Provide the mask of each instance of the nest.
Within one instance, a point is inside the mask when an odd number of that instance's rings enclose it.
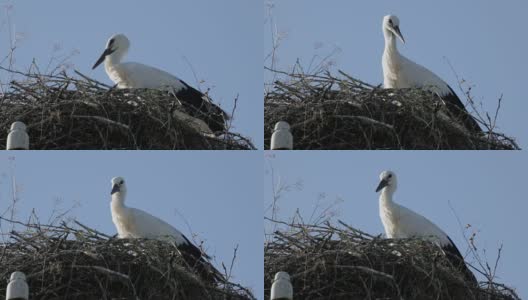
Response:
[[[291,278],[295,299],[330,299],[334,300],[345,299],[437,299],[520,299],[514,291],[501,284],[488,282],[475,286],[465,282],[464,278],[445,256],[438,247],[427,241],[419,239],[403,239],[397,240],[374,237],[341,223],[340,229],[328,224],[317,226],[290,224],[286,230],[274,233],[274,240],[265,245],[265,299],[269,297],[271,285],[275,273],[281,271],[289,272]]]
[[[294,73],[286,75],[288,79],[275,82],[271,90],[265,94],[265,144],[268,149],[275,122],[286,121],[291,125],[295,149],[435,149],[508,150],[519,149],[514,139],[494,131],[495,120],[486,115],[486,120],[476,119],[489,130],[485,135],[469,132],[462,127],[459,119],[448,111],[442,101],[435,94],[419,89],[404,89],[396,90],[374,87],[340,72],[342,78],[337,78],[328,73],[311,75]]]
[[[174,245],[163,241],[140,239],[114,239],[84,226],[76,228],[63,224],[59,226],[30,225],[25,232],[11,232],[12,242],[0,244],[2,255],[0,259],[0,276],[6,283],[13,271],[20,271],[26,273],[31,299],[77,299],[81,300],[110,299],[200,299],[245,300],[256,299],[249,291],[235,283],[227,282],[220,284],[201,280],[197,269],[189,266]],[[5,295],[6,284],[1,284],[0,295]]]
[[[219,137],[203,135],[191,126],[191,122],[175,115],[175,111],[196,117],[196,109],[179,102],[173,95],[163,91],[140,89],[130,90],[114,89],[76,72],[81,78],[73,78],[64,73],[57,75],[24,74],[22,80],[12,81],[7,92],[0,97],[0,129],[0,144],[5,144],[10,124],[19,120],[27,125],[31,149],[64,150],[143,149],[167,149],[249,150],[256,149],[250,140],[237,133],[227,132]]]

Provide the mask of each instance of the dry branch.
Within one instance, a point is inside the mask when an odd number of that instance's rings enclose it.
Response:
[[[11,232],[9,241],[0,244],[0,276],[6,283],[12,271],[23,271],[27,276],[31,299],[153,299],[254,300],[254,296],[245,288],[235,283],[229,282],[218,284],[202,280],[197,270],[187,264],[174,245],[163,241],[140,239],[118,239],[109,237],[83,225],[74,227],[64,224],[59,226],[32,224],[25,224],[23,231]],[[0,295],[5,295],[6,284],[0,284]]]
[[[487,299],[508,299],[515,300],[519,299],[515,292],[504,285],[494,282],[481,282],[478,288],[466,283],[463,277],[444,255],[438,247],[427,241],[419,239],[404,239],[396,240],[370,236],[345,224],[336,227],[326,223],[321,225],[287,224],[281,222],[281,231],[275,232],[264,248],[265,258],[265,300],[269,297],[270,287],[275,273],[279,271],[288,272],[291,276],[295,299],[343,300],[360,299],[454,299]]]
[[[175,116],[176,111],[183,112],[191,116],[200,117],[199,113],[189,105],[182,104],[170,93],[154,90],[124,90],[111,88],[77,72],[80,79],[71,77],[64,72],[56,75],[25,74],[17,72],[19,79],[10,83],[8,91],[0,97],[0,145],[5,145],[8,132],[11,122],[22,121],[27,125],[31,149],[65,150],[90,149],[98,150],[109,149],[195,149],[218,150],[250,150],[255,148],[250,140],[234,132],[228,132],[219,137],[205,136],[193,129],[188,120],[183,120]]]
[[[265,96],[265,144],[268,149],[275,122],[284,121],[290,123],[294,140],[294,149],[471,149],[510,150],[519,149],[513,138],[494,131],[494,121],[481,119],[477,114],[477,119],[488,132],[483,135],[466,131],[443,105],[442,100],[432,93],[419,89],[388,90],[369,85],[342,72],[337,78],[329,72],[322,72],[312,75],[299,72],[289,73],[279,72],[284,79],[275,82]]]

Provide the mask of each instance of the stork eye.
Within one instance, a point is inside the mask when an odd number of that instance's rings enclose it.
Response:
[[[119,184],[120,184],[120,185],[124,183],[124,181],[122,179]]]
[[[392,24],[393,23],[392,19],[389,19],[389,23]]]
[[[391,178],[392,176],[392,174],[390,174],[389,173],[388,178]]]

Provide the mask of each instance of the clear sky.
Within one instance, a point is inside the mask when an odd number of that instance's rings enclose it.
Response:
[[[75,1],[60,0],[56,1],[0,1],[4,10],[0,10],[0,51],[6,53],[10,42],[6,10],[10,5],[11,27],[18,39],[15,55],[17,68],[24,69],[35,59],[43,71],[52,57],[61,57],[76,52],[68,61],[76,69],[89,76],[108,84],[112,83],[101,66],[92,72],[91,68],[102,52],[109,37],[116,33],[125,33],[131,41],[131,47],[126,61],[136,61],[157,67],[177,76],[191,85],[204,91],[211,87],[210,95],[215,103],[219,103],[227,111],[231,113],[235,97],[240,95],[234,120],[234,130],[252,138],[256,146],[260,147],[263,141],[262,108],[262,21],[262,2],[240,0],[218,1],[193,0],[181,1],[158,1],[153,3],[145,1]]]
[[[528,7],[528,1],[482,1],[478,2],[449,0],[436,2],[412,0],[352,1],[337,0],[333,1],[297,0],[286,1],[272,0],[273,6],[271,16],[281,40],[276,54],[278,69],[288,69],[299,59],[306,69],[314,56],[321,58],[333,53],[330,60],[334,63],[333,69],[340,69],[353,76],[375,85],[382,84],[381,58],[384,42],[381,26],[383,15],[396,14],[400,19],[400,28],[406,40],[406,45],[398,44],[400,52],[411,59],[427,67],[448,82],[461,97],[454,74],[448,63],[448,59],[459,76],[474,85],[473,95],[482,102],[484,110],[494,114],[499,95],[504,95],[498,123],[500,131],[517,138],[522,148],[528,146],[528,133],[523,125],[528,107],[525,88],[526,72],[526,54],[528,50],[525,28],[522,24]],[[271,34],[269,13],[266,7],[263,12],[267,18],[264,28],[264,56],[271,52]],[[267,73],[266,81],[271,77]]]
[[[463,254],[468,249],[464,239],[463,230],[458,223],[455,212],[462,224],[471,224],[478,233],[476,239],[480,251],[485,250],[488,261],[493,265],[499,246],[503,243],[503,250],[497,274],[499,282],[515,287],[523,299],[528,297],[525,272],[528,267],[526,256],[526,227],[523,223],[528,206],[526,196],[526,164],[528,157],[524,152],[426,151],[369,151],[318,151],[272,152],[267,151],[264,190],[266,208],[271,203],[272,191],[270,165],[274,167],[276,180],[290,187],[290,191],[284,192],[279,202],[279,219],[288,220],[298,208],[305,221],[309,219],[318,204],[317,216],[323,208],[334,205],[328,215],[337,214],[334,218],[374,235],[381,234],[383,229],[379,216],[378,196],[375,192],[381,171],[389,169],[395,171],[398,176],[398,187],[394,200],[424,215],[447,232]],[[293,187],[301,182],[301,190]],[[267,231],[271,226],[267,223]],[[470,262],[475,261],[468,256]]]
[[[74,208],[67,214],[84,224],[111,235],[117,233],[111,220],[110,205],[111,177],[123,176],[127,182],[128,193],[126,202],[129,206],[142,209],[168,222],[180,230],[189,238],[196,234],[195,241],[205,241],[206,252],[214,257],[214,265],[221,269],[221,262],[229,266],[233,256],[234,247],[239,246],[234,271],[235,281],[251,288],[259,298],[263,294],[262,201],[262,154],[257,152],[211,152],[201,151],[171,152],[119,151],[95,152],[91,151],[46,152],[0,153],[0,211],[4,212],[11,201],[11,175],[15,175],[18,190],[17,219],[24,221],[34,208],[42,223],[46,223],[54,210],[59,212]]]

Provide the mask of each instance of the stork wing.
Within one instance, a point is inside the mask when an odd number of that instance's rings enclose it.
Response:
[[[445,232],[432,222],[423,216],[405,207],[400,206],[401,218],[402,224],[410,234],[409,237],[415,236],[429,238],[443,250],[447,258],[455,268],[457,268],[464,276],[467,281],[473,284],[477,284],[477,281],[472,272],[468,269],[460,252],[452,240]]]
[[[228,114],[215,104],[205,95],[192,87],[180,79],[181,84],[185,87],[176,92],[176,97],[188,107],[186,108],[191,108],[189,114],[203,120],[213,132],[222,132],[226,130],[226,122],[228,119]]]
[[[426,68],[410,60],[403,56],[402,57],[402,65],[407,65],[401,70],[407,70],[408,74],[403,74],[410,86],[421,88],[425,88],[437,94],[444,102],[447,108],[456,119],[460,120],[469,131],[474,132],[482,132],[481,128],[475,120],[466,109],[463,103],[451,87],[447,83],[434,73]]]
[[[449,239],[446,233],[436,225],[428,219],[421,215],[403,206],[399,205],[399,209],[400,215],[399,214],[400,225],[403,231],[407,233],[407,237],[422,237],[431,239],[435,243],[442,247],[444,245],[449,244]]]
[[[179,78],[163,70],[144,64],[133,62],[127,62],[116,65],[114,68],[115,70],[120,76],[121,82],[117,82],[121,88],[131,88],[164,89],[170,87],[177,91],[184,88],[184,86]]]
[[[469,113],[462,102],[450,86],[448,86],[450,93],[440,97],[445,101],[447,107],[454,116],[462,121],[465,127],[472,132],[482,132],[482,130],[475,119]]]
[[[224,132],[226,129],[226,122],[229,118],[227,113],[223,111],[220,107],[214,104],[206,95],[195,89],[179,78],[167,72],[144,64],[133,62],[120,63],[114,67],[114,72],[120,76],[111,79],[117,82],[120,88],[144,88],[173,91],[178,99],[185,107],[190,116],[203,120],[210,129],[214,132]]]
[[[202,251],[183,235],[183,237],[186,241],[186,243],[183,243],[177,246],[181,253],[183,257],[189,265],[197,270],[202,278],[207,281],[214,282],[224,282],[225,280],[224,276],[207,260],[211,258]]]
[[[465,263],[464,259],[460,252],[456,246],[453,242],[448,235],[449,244],[442,247],[443,250],[451,264],[456,267],[460,271],[461,271],[467,281],[473,284],[478,284],[477,280],[473,273],[469,269]]]
[[[184,235],[178,230],[164,221],[144,211],[134,208],[129,208],[135,225],[134,229],[136,234],[133,236],[138,237],[174,241],[178,249],[189,266],[196,269],[202,278],[202,279],[213,282],[219,282],[223,281],[223,277],[221,273],[212,266],[207,260],[209,257],[197,247]]]
[[[133,229],[135,237],[144,238],[161,239],[165,236],[168,240],[173,239],[178,244],[186,243],[186,239],[181,232],[166,222],[142,210],[134,208],[128,208],[132,217],[134,220],[134,227]]]

